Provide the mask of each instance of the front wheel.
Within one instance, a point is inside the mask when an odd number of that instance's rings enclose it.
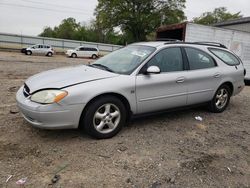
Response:
[[[75,53],[74,53],[70,56],[73,58],[77,58],[77,54]]]
[[[216,92],[214,97],[211,102],[210,100],[209,106],[209,110],[212,112],[216,113],[220,113],[224,111],[227,107],[230,101],[231,93],[231,89],[226,85],[222,85]]]
[[[92,103],[87,107],[85,115],[84,115],[81,123],[82,123],[85,131],[91,136],[98,139],[103,139],[110,138],[114,136],[121,130],[124,125],[126,121],[126,110],[124,105],[118,98],[111,96],[107,96],[98,99]]]
[[[26,55],[32,55],[32,53],[29,49],[27,52],[26,50]]]

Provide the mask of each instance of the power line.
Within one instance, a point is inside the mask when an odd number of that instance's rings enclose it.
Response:
[[[30,0],[20,0],[22,1],[35,4],[47,5],[52,6],[60,7],[66,9],[71,9],[72,11],[72,9],[80,11],[83,11],[83,9],[77,8],[66,6],[55,4],[50,3],[38,2]]]
[[[49,11],[58,12],[64,13],[66,12],[76,14],[81,14],[90,15],[85,13],[84,12],[76,11],[58,10],[59,9],[45,8],[32,6],[17,4],[4,3],[0,2],[0,5],[12,6],[17,7],[27,8],[36,9]]]

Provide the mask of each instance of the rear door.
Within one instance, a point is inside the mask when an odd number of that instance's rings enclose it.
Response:
[[[186,53],[186,57],[188,61],[189,65],[189,70],[186,76],[187,80],[188,96],[187,104],[190,105],[205,102],[212,100],[214,94],[222,80],[222,71],[213,58],[207,53],[199,49],[191,47],[185,47],[184,49]]]
[[[136,78],[136,86],[137,108],[137,112],[142,113],[156,111],[181,106],[185,106],[187,102],[187,93],[186,76],[186,72],[184,68],[183,58],[181,50],[179,47],[171,47],[162,50],[155,55],[144,67],[155,66],[160,67],[161,73],[159,74],[151,74],[147,75],[143,74],[138,74]]]

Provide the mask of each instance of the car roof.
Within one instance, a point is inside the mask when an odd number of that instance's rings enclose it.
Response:
[[[164,45],[166,42],[167,41],[153,41],[149,42],[143,42],[133,43],[133,45],[138,45],[147,46],[156,47]]]
[[[51,45],[47,44],[33,44],[35,45],[30,45],[33,46],[41,45],[46,46],[50,46],[51,48]]]
[[[83,48],[81,47],[86,48],[92,48],[99,49],[97,47],[93,47],[85,46],[79,46],[75,48]]]

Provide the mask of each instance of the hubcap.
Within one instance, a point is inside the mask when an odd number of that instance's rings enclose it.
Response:
[[[216,97],[215,104],[217,108],[222,109],[227,104],[228,98],[229,95],[227,90],[223,88],[224,89],[220,89],[217,93]]]
[[[117,127],[119,123],[121,118],[121,114],[119,109],[116,105],[109,103],[101,106],[95,113],[93,119],[93,124],[96,130],[101,133],[105,133],[104,134],[112,132]]]

